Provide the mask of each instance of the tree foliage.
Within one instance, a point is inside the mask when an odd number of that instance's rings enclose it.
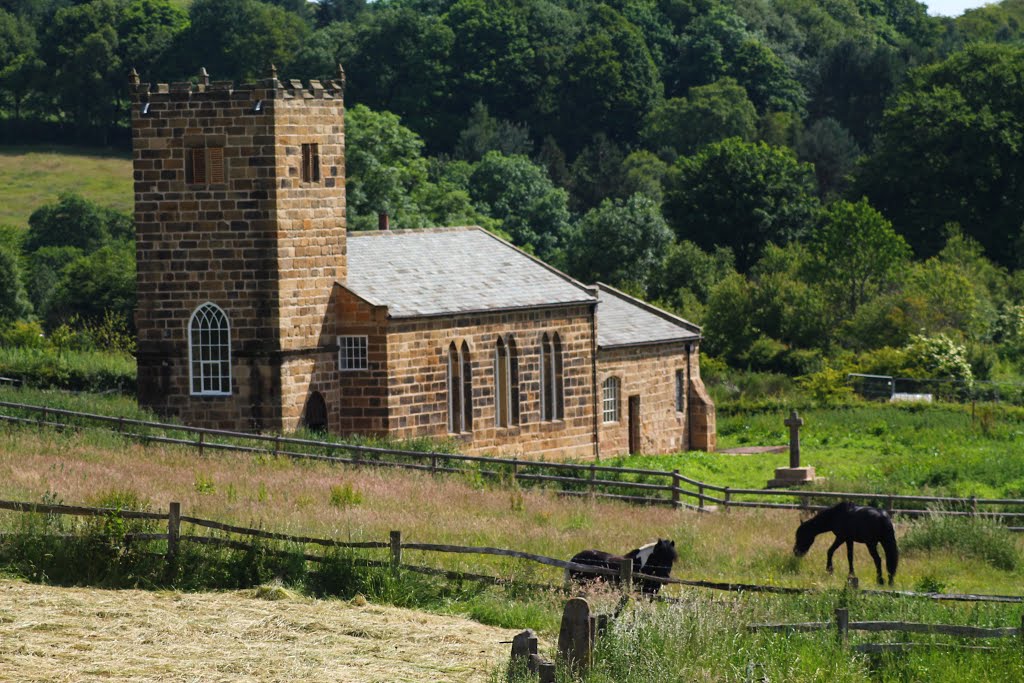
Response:
[[[718,245],[733,249],[740,271],[751,267],[767,243],[785,244],[805,237],[818,208],[812,166],[798,161],[790,151],[760,143],[748,143],[734,137],[705,147],[695,155],[678,160],[669,179],[664,210],[679,239],[690,239],[708,251]]]
[[[1021,256],[1021,217],[1024,213],[1024,98],[1024,48],[998,45],[977,45],[937,63],[914,71],[907,85],[886,110],[876,150],[861,170],[858,184],[876,206],[891,219],[919,255],[927,256],[936,253],[944,241],[943,225],[955,223],[984,246],[990,257],[1005,265],[1017,264]]]

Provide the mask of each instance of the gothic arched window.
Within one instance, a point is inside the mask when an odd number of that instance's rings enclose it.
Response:
[[[210,301],[196,308],[190,319],[188,343],[191,393],[195,395],[231,395],[231,352],[230,329],[228,318],[222,309]]]

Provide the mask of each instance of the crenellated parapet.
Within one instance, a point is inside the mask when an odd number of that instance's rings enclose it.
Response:
[[[135,103],[192,100],[225,100],[244,101],[304,99],[343,99],[345,85],[345,73],[339,64],[337,77],[324,82],[318,80],[278,79],[276,69],[272,65],[269,77],[254,82],[236,83],[228,80],[212,82],[205,68],[201,69],[197,80],[167,83],[142,83],[137,72],[133,69],[129,78],[129,88],[132,99]]]

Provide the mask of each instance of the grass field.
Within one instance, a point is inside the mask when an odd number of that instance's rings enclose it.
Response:
[[[74,147],[47,146],[33,147],[0,147],[0,225],[26,226],[30,214],[42,205],[53,202],[61,192],[72,191],[100,204],[124,211],[131,211],[133,201],[133,184],[130,155],[126,152]]]
[[[165,509],[171,499],[182,503],[183,514],[276,531],[357,541],[385,541],[391,529],[401,529],[404,541],[504,547],[565,559],[587,546],[623,552],[656,537],[675,539],[681,555],[674,577],[804,587],[814,591],[804,596],[739,595],[672,586],[664,592],[682,602],[668,607],[633,606],[599,650],[597,668],[587,682],[652,683],[686,680],[745,680],[750,667],[770,680],[888,681],[893,680],[1020,680],[1024,665],[1018,642],[991,644],[997,649],[979,654],[956,650],[948,638],[923,636],[936,647],[919,652],[875,659],[838,649],[831,633],[786,635],[748,633],[750,623],[828,620],[837,605],[846,605],[856,620],[894,620],[984,626],[1019,626],[1022,605],[941,603],[920,599],[869,596],[845,591],[845,559],[838,556],[836,576],[824,573],[826,540],[820,540],[802,561],[790,552],[799,515],[790,511],[735,511],[713,515],[561,498],[550,492],[486,484],[472,474],[433,477],[424,473],[307,464],[261,457],[196,452],[167,446],[144,447],[113,435],[86,430],[80,433],[0,426],[0,498],[98,505],[113,498],[138,500],[154,509]],[[550,655],[564,598],[559,570],[511,559],[405,551],[403,562],[501,576],[520,582],[551,584],[551,591],[520,588],[482,589],[469,582],[429,587],[414,583],[383,584],[374,600],[460,616],[507,629],[537,628]],[[1024,539],[969,520],[950,527],[926,521],[897,524],[903,550],[896,587],[900,589],[1019,594],[1024,583]],[[130,412],[131,400],[117,397],[59,395],[63,406],[96,412]],[[871,587],[872,562],[860,545],[854,560],[864,587]],[[2,390],[0,398],[38,402],[43,393]],[[18,515],[2,512],[0,529],[18,528]],[[807,411],[808,424],[822,424],[833,418]],[[725,443],[742,432],[729,416]],[[775,429],[773,417],[764,416],[764,429]],[[755,434],[759,418],[747,416]],[[861,642],[885,637],[860,635]],[[378,680],[371,676],[344,680]],[[495,667],[508,655],[500,652]]]

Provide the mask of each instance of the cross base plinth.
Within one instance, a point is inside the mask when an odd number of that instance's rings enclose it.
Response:
[[[803,467],[781,467],[775,469],[775,477],[767,483],[767,488],[782,488],[810,483],[815,480],[815,470],[813,466],[807,466]]]

